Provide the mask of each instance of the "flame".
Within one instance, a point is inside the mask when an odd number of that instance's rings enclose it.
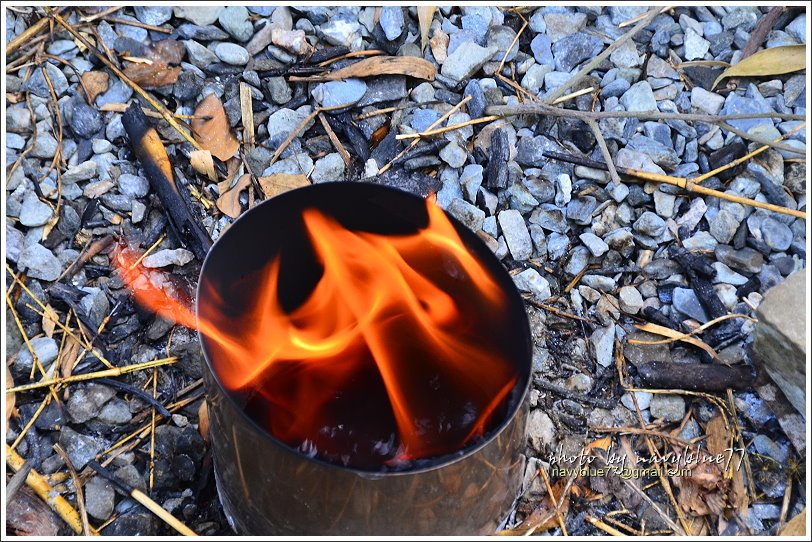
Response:
[[[384,459],[418,458],[452,452],[486,432],[494,414],[517,383],[517,373],[497,340],[490,338],[489,328],[504,314],[507,299],[501,287],[469,251],[442,210],[433,201],[427,201],[428,226],[410,235],[388,235],[348,230],[332,218],[315,209],[306,209],[301,215],[315,255],[324,272],[307,299],[292,311],[283,310],[279,297],[281,257],[274,258],[263,270],[234,283],[233,288],[256,293],[253,304],[236,317],[228,308],[228,292],[217,291],[209,282],[200,285],[204,302],[197,316],[157,284],[155,276],[136,266],[137,254],[120,249],[114,260],[140,304],[187,327],[198,328],[207,339],[216,373],[226,388],[264,402],[259,414],[274,435],[291,445],[329,451],[331,438],[357,440],[360,427],[348,427],[346,411],[353,411],[355,418],[394,419],[394,442],[385,430],[376,432],[376,445]]]

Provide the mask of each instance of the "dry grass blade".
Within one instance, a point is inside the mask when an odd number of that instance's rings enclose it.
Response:
[[[306,77],[290,77],[289,81],[303,81],[312,82],[338,80],[350,78],[361,78],[385,75],[404,75],[433,82],[437,69],[433,64],[421,58],[407,57],[378,56],[363,59],[349,66],[324,74]]]
[[[785,74],[805,69],[807,54],[805,45],[791,45],[768,48],[745,58],[738,63],[725,70],[714,82],[711,88],[715,88],[723,79],[730,77],[748,77]]]
[[[634,326],[640,330],[664,336],[677,341],[681,341],[699,347],[705,351],[715,359],[718,359],[718,355],[713,348],[706,343],[700,340],[674,330],[666,327],[651,323],[639,324]],[[629,344],[637,344],[637,340],[628,340]]]
[[[742,314],[727,314],[707,322],[687,333],[681,334],[673,330],[676,335],[672,336],[670,334],[668,339],[653,341],[648,341],[636,339],[632,339],[628,340],[628,344],[641,345],[652,345],[667,344],[685,339],[702,332],[707,329],[720,322],[730,319],[739,318],[743,318],[755,323],[758,320]],[[643,331],[649,331],[642,325],[636,325],[634,326]]]
[[[6,427],[6,431],[8,431],[10,420],[14,413],[15,409],[16,395],[12,393],[6,393],[6,405],[5,409]],[[6,363],[6,376],[5,380],[7,388],[14,386],[14,382],[9,368]]]
[[[221,101],[215,94],[210,94],[197,105],[195,112],[195,118],[191,123],[192,131],[201,148],[210,151],[215,158],[225,161],[233,157],[239,149],[239,142],[231,132],[229,122]]]
[[[255,132],[253,110],[253,101],[251,89],[245,82],[240,82],[240,100],[241,116],[243,127],[243,143],[247,151],[253,150],[255,143]]]
[[[436,6],[418,6],[417,9],[418,20],[421,40],[421,52],[424,50],[429,38],[428,34],[432,23],[433,16],[436,10]]]

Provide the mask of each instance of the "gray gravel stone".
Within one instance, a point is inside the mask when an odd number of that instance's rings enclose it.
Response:
[[[6,223],[6,258],[12,262],[16,263],[18,260],[24,244],[24,235],[9,222]]]
[[[637,314],[643,306],[643,299],[638,289],[633,286],[625,286],[619,289],[618,294],[620,309],[629,314]]]
[[[46,368],[57,358],[59,350],[58,345],[54,339],[47,337],[37,337],[29,340],[30,345],[41,364]],[[17,353],[14,364],[15,371],[22,373],[29,373],[34,363],[31,353],[26,345],[23,345]]]
[[[598,236],[591,232],[586,232],[578,236],[581,240],[595,257],[599,257],[605,254],[609,250],[609,246]]]
[[[604,367],[608,367],[614,363],[614,352],[615,324],[609,324],[608,326],[596,328],[590,337],[590,341],[594,349],[597,363]]]
[[[194,259],[193,253],[185,249],[179,248],[177,249],[165,249],[154,252],[144,258],[142,262],[143,266],[149,268],[159,268],[171,265],[185,265]]]
[[[217,45],[214,51],[217,57],[222,61],[228,64],[235,65],[244,65],[248,63],[250,59],[250,55],[246,49],[234,43],[222,42]]]
[[[381,9],[380,18],[379,22],[387,39],[393,41],[399,37],[403,33],[404,22],[403,9],[399,6],[386,6]]]
[[[446,210],[473,231],[477,232],[482,229],[485,218],[485,212],[474,205],[460,198],[456,198],[451,201]]]
[[[717,115],[723,106],[725,101],[725,98],[715,93],[706,90],[699,86],[695,86],[691,92],[691,106],[695,109],[701,112],[712,115]]]
[[[134,11],[137,19],[143,23],[158,26],[162,25],[171,19],[173,11],[173,8],[169,6],[135,6]]]
[[[62,264],[50,250],[38,243],[34,243],[25,247],[21,252],[17,263],[20,269],[25,269],[28,277],[49,281],[54,281],[59,277],[62,271]]]
[[[75,423],[84,423],[92,419],[98,415],[103,406],[115,396],[115,392],[112,388],[94,383],[91,383],[74,390],[66,404],[66,407],[71,420]]]
[[[785,224],[768,215],[761,223],[760,229],[764,241],[773,251],[783,251],[789,248],[793,240],[793,234],[791,229]]]
[[[495,47],[484,48],[473,42],[465,42],[446,58],[441,68],[441,74],[446,77],[455,81],[462,81],[468,79],[481,69],[483,65],[491,59],[495,54],[497,50]]]
[[[587,21],[587,15],[584,13],[574,12],[550,12],[543,15],[543,19],[546,27],[546,33],[553,42],[557,41],[568,36],[576,33],[585,28]]]
[[[503,210],[497,215],[499,224],[504,236],[511,254],[514,260],[525,260],[532,257],[533,250],[533,246],[531,238],[523,217],[517,210]]]
[[[137,198],[146,196],[149,190],[149,182],[144,178],[139,176],[123,173],[117,179],[119,191],[123,194],[130,197]]]
[[[235,39],[240,42],[247,42],[254,35],[253,26],[249,20],[249,12],[245,7],[239,6],[228,6],[223,9],[219,16],[220,25]]]
[[[531,293],[536,301],[543,302],[551,296],[550,283],[534,269],[529,268],[514,276],[513,279],[517,287],[521,291]]]
[[[68,426],[63,426],[60,432],[59,441],[60,445],[64,448],[73,465],[77,470],[82,468],[99,453],[104,450],[110,445],[109,441],[101,438],[88,436],[78,433]]]
[[[623,95],[620,99],[620,103],[624,106],[627,111],[658,111],[657,101],[650,85],[647,81],[641,81],[631,86]]]
[[[115,501],[115,492],[111,483],[100,476],[94,476],[84,485],[85,508],[88,514],[94,518],[103,521],[107,520],[113,513]]]
[[[360,101],[363,97],[367,90],[367,86],[362,79],[351,78],[341,81],[332,81],[321,83],[314,88],[312,92],[312,96],[318,103],[324,107],[332,107],[342,105],[351,105]]]
[[[194,40],[185,40],[183,42],[186,48],[189,60],[194,66],[202,69],[207,68],[212,64],[217,63],[219,60],[216,54],[206,47]]]
[[[23,89],[41,98],[50,99],[51,96],[50,89],[42,70],[45,69],[53,87],[57,98],[61,97],[68,89],[68,82],[66,77],[60,69],[49,62],[43,64],[44,68],[40,67],[36,68],[30,78],[23,85]]]
[[[684,40],[685,54],[685,59],[690,61],[693,60],[703,60],[710,47],[710,43],[692,29],[690,28],[686,31]]]
[[[675,288],[673,292],[673,307],[681,313],[702,323],[706,323],[710,319],[695,293],[692,289],[682,288]]]
[[[458,168],[462,167],[467,159],[467,152],[465,149],[455,142],[451,142],[442,149],[439,154],[440,158],[453,168]]]
[[[600,53],[603,48],[603,41],[591,34],[579,33],[569,35],[558,40],[553,40],[552,51],[557,69],[564,72],[570,72],[582,62]]]
[[[126,402],[126,401],[116,398],[108,402],[101,410],[96,417],[99,421],[108,425],[122,425],[130,422],[132,415]]]
[[[685,414],[685,401],[680,395],[658,394],[654,394],[650,402],[649,410],[653,418],[658,419],[662,419],[667,422],[678,422],[682,420]]]
[[[311,177],[312,183],[334,182],[344,180],[345,164],[339,153],[331,153],[316,161]]]
[[[714,218],[710,220],[709,229],[710,234],[721,243],[725,244],[730,242],[738,229],[740,221],[734,214],[726,209],[721,209]]]
[[[199,6],[192,6],[174,7],[174,13],[176,17],[187,20],[197,25],[203,26],[210,25],[217,21],[223,7],[205,7],[197,5]]]
[[[32,227],[41,226],[47,223],[53,215],[53,208],[49,205],[41,201],[33,191],[26,193],[21,206],[19,214],[19,219],[21,224],[28,227]]]
[[[666,228],[666,225],[664,220],[653,212],[646,211],[634,222],[633,229],[638,232],[651,237],[658,237],[664,233]]]

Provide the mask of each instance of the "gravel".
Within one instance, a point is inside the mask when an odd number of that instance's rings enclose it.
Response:
[[[533,252],[533,246],[531,238],[523,217],[517,210],[503,210],[498,215],[498,219],[499,225],[503,233],[512,257],[516,260],[525,260],[531,257]]]
[[[20,269],[25,269],[29,277],[49,281],[55,281],[60,275],[62,271],[62,264],[52,251],[38,243],[32,243],[24,248],[21,252],[18,259],[17,264]]]
[[[194,259],[193,253],[185,249],[163,249],[152,253],[145,257],[142,262],[142,266],[149,268],[160,268],[172,265],[177,265],[181,266],[186,264]]]

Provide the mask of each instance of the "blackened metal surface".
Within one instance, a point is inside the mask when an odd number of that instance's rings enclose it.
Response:
[[[342,467],[303,455],[278,440],[248,417],[233,395],[223,388],[213,371],[206,338],[201,336],[206,362],[204,377],[208,392],[210,428],[218,490],[227,516],[238,533],[258,535],[358,535],[397,534],[406,535],[491,534],[498,528],[518,494],[524,467],[521,453],[525,446],[526,398],[531,370],[531,339],[524,305],[509,275],[482,241],[455,219],[451,219],[464,242],[508,294],[508,317],[516,329],[516,347],[511,360],[519,369],[519,377],[503,420],[480,442],[452,455],[416,463],[414,469],[394,472],[371,472]],[[290,257],[290,246],[309,247],[307,239],[291,243],[294,230],[284,228],[305,207],[320,206],[349,228],[394,233],[406,227],[425,226],[427,219],[423,200],[405,192],[371,184],[345,182],[316,185],[288,192],[259,205],[242,216],[216,243],[202,268],[201,281],[226,281],[261,267],[281,248]],[[307,288],[287,293],[292,304],[307,293]],[[198,306],[208,302],[198,290]],[[306,277],[298,277],[303,284],[313,283]]]

